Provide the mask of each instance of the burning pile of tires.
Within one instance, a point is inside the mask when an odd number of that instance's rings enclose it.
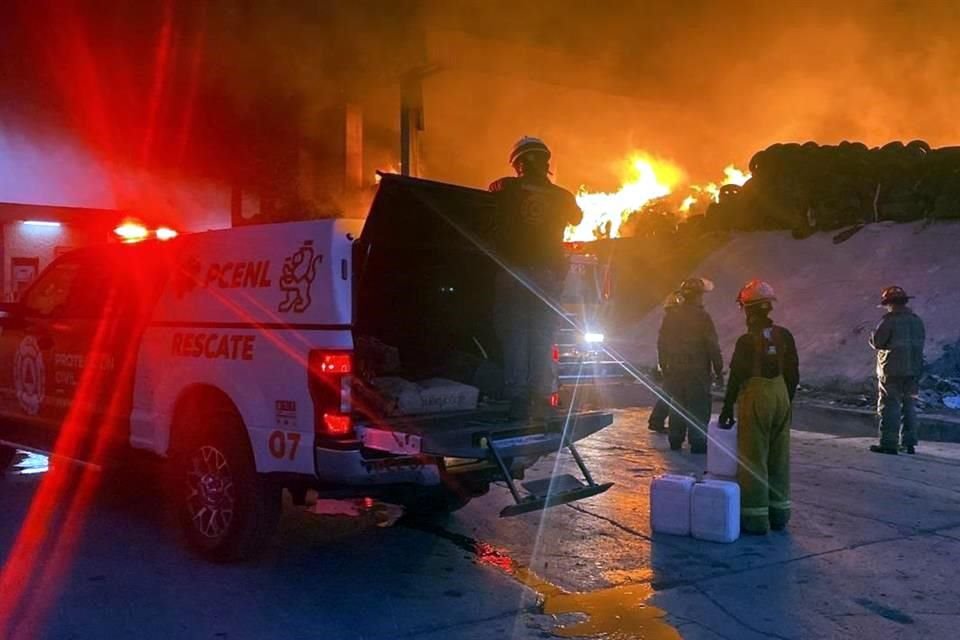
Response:
[[[960,219],[960,147],[932,148],[921,139],[907,143],[893,142],[872,149],[859,142],[843,142],[838,145],[820,145],[815,142],[775,144],[755,154],[750,163],[751,179],[741,187],[727,185],[721,191],[718,202],[711,205],[702,220],[690,220],[692,225],[709,230],[765,230],[788,229],[801,236],[818,231],[829,231],[860,224],[883,221],[905,222],[923,219]]]

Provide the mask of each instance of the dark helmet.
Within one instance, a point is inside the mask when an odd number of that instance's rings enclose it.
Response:
[[[697,277],[684,280],[679,287],[679,291],[683,296],[698,295],[714,290],[714,283],[708,279],[704,278]]]
[[[881,293],[881,301],[880,306],[903,304],[906,304],[911,298],[904,289],[898,286],[888,286],[883,289]]]

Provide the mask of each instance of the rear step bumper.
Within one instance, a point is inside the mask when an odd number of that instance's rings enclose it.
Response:
[[[604,412],[584,412],[543,420],[506,421],[495,417],[468,417],[452,415],[394,420],[388,425],[362,425],[357,427],[358,436],[366,447],[387,452],[408,455],[422,454],[458,458],[487,459],[490,455],[490,441],[494,441],[501,456],[506,458],[540,456],[555,453],[564,447],[563,436],[569,442],[576,442],[612,424],[614,415]]]
[[[584,484],[569,475],[537,480],[536,482],[549,484],[560,478],[568,478],[578,483],[578,487],[566,488],[561,490],[549,489],[543,493],[539,493],[532,489],[532,483],[523,483],[523,487],[531,493],[514,504],[501,509],[500,517],[510,517],[565,504],[601,494],[613,486],[612,482],[600,484]]]
[[[593,479],[574,443],[612,424],[613,414],[601,412],[589,412],[538,421],[510,422],[496,419],[459,416],[442,416],[392,423],[389,428],[374,426],[358,426],[358,435],[366,447],[407,455],[427,455],[484,460],[494,463],[513,498],[515,504],[505,507],[500,513],[501,517],[519,515],[571,502],[603,493],[611,487],[612,483],[597,484]],[[512,461],[519,458],[534,458],[569,450],[584,478],[584,482],[566,473],[522,484],[527,494],[522,496],[513,479]]]

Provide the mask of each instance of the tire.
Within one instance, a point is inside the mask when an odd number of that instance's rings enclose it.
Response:
[[[16,451],[14,448],[4,445],[0,445],[0,475],[6,472],[8,468],[12,465],[16,457]]]
[[[251,558],[265,550],[279,523],[282,507],[280,487],[272,484],[256,472],[254,459],[242,421],[235,411],[190,412],[177,433],[190,435],[178,444],[173,456],[172,497],[182,531],[190,547],[212,562],[235,562]]]

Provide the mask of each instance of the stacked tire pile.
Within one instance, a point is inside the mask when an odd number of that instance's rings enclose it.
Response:
[[[908,143],[892,142],[881,147],[869,148],[860,142],[843,142],[838,145],[820,145],[815,142],[775,144],[753,156],[749,167],[753,177],[744,186],[726,185],[721,190],[718,202],[709,207],[703,220],[690,221],[707,230],[792,230],[798,236],[879,221],[907,222],[927,218],[960,220],[960,147],[931,148],[925,141],[917,140]]]

